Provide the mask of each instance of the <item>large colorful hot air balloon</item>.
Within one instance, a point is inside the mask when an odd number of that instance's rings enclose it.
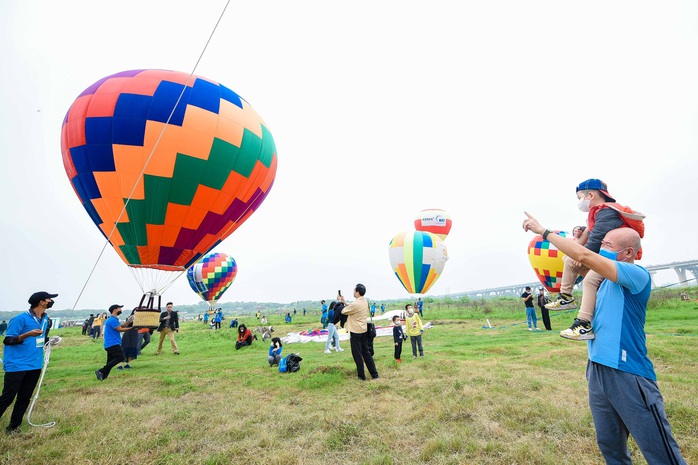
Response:
[[[277,154],[273,138],[264,122],[248,103],[231,90],[209,79],[180,72],[159,70],[131,70],[108,76],[96,82],[79,95],[68,111],[62,126],[61,143],[64,166],[74,189],[85,209],[125,263],[134,270],[151,269],[183,272],[234,231],[257,210],[271,189],[277,168]],[[162,282],[139,282],[144,292],[159,295],[164,288]]]
[[[428,232],[416,231],[398,233],[391,241],[389,247],[389,257],[391,265],[397,277],[407,291],[411,294],[425,294],[436,281],[443,271],[448,255],[444,242],[436,235]]]
[[[414,221],[415,230],[419,231],[428,232],[438,235],[444,241],[451,229],[452,223],[451,217],[446,211],[438,209],[428,209],[420,211]]]
[[[536,235],[530,242],[528,246],[528,256],[531,264],[538,278],[545,288],[550,292],[559,292],[561,284],[564,262],[563,260],[564,254],[556,248],[553,244],[546,240],[540,235]],[[561,231],[553,231],[557,234],[563,237],[567,237],[568,233]]]
[[[232,284],[236,276],[238,268],[234,259],[228,255],[221,253],[209,253],[187,270],[187,278],[192,289],[205,301],[213,308],[222,295]]]

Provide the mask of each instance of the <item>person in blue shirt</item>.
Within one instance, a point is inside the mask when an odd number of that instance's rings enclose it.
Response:
[[[118,317],[122,312],[123,305],[113,304],[109,309],[110,316],[106,321],[104,327],[104,348],[107,353],[107,361],[104,367],[95,371],[95,375],[99,381],[107,379],[111,370],[125,359],[125,355],[122,347],[121,332],[133,330],[131,316],[123,326]]]
[[[270,346],[268,354],[268,362],[270,366],[278,365],[281,359],[281,354],[283,349],[281,341],[279,337],[273,337]]]
[[[32,294],[28,301],[31,309],[11,319],[4,339],[3,366],[5,372],[3,390],[0,396],[0,418],[16,397],[9,424],[6,429],[8,434],[19,432],[23,417],[29,405],[31,397],[39,379],[44,362],[44,335],[48,325],[48,318],[46,311],[54,305],[53,299],[59,295],[43,291]]]
[[[651,290],[651,277],[646,269],[633,263],[642,243],[638,232],[631,228],[612,229],[604,236],[598,253],[590,250],[576,242],[558,235],[541,226],[536,219],[527,214],[527,218],[523,223],[524,230],[540,234],[567,256],[591,269],[605,278],[598,290],[593,322],[595,338],[587,341],[588,351],[587,376],[589,403],[597,435],[597,443],[607,464],[632,464],[627,439],[631,434],[647,462],[653,464],[685,464],[678,445],[672,434],[665,410],[663,398],[659,390],[653,365],[648,356],[644,328],[647,304]]]
[[[322,307],[321,308],[321,321],[322,327],[324,330],[327,326],[328,312],[328,307],[324,300],[322,300],[321,303]]]
[[[420,297],[416,303],[416,307],[421,319],[423,316],[423,302]]]

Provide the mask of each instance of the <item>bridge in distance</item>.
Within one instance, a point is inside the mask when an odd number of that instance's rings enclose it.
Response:
[[[698,283],[698,260],[685,261],[644,267],[649,271],[652,278],[652,288],[658,287],[655,282],[656,272],[664,270],[673,270],[677,275],[678,279],[677,286],[683,286]],[[470,298],[486,298],[509,295],[519,297],[528,285],[533,289],[541,288],[541,282],[532,282],[507,286],[493,288],[446,294],[449,298],[457,299],[466,296]],[[693,278],[688,278],[689,272]]]

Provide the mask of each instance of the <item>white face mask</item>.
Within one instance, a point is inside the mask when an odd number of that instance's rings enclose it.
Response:
[[[580,211],[585,212],[589,212],[590,208],[590,200],[585,198],[586,196],[578,200],[578,207]]]

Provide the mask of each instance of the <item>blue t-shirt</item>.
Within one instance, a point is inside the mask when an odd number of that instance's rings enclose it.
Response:
[[[617,262],[618,283],[607,280],[603,281],[597,293],[597,302],[592,324],[596,338],[588,341],[588,353],[590,361],[653,380],[657,380],[652,363],[648,357],[644,327],[646,315],[646,307],[651,291],[651,280],[649,272],[639,265]]]
[[[104,349],[117,345],[121,345],[121,333],[114,328],[120,326],[120,322],[118,317],[111,315],[107,320],[105,324],[104,335]]]
[[[41,329],[43,333],[39,336],[32,336],[27,338],[17,345],[5,345],[3,355],[3,367],[6,372],[16,372],[40,369],[43,367],[45,333],[48,322],[48,317],[45,312],[40,319],[28,310],[10,320],[5,337],[11,337],[18,336],[35,329]]]

